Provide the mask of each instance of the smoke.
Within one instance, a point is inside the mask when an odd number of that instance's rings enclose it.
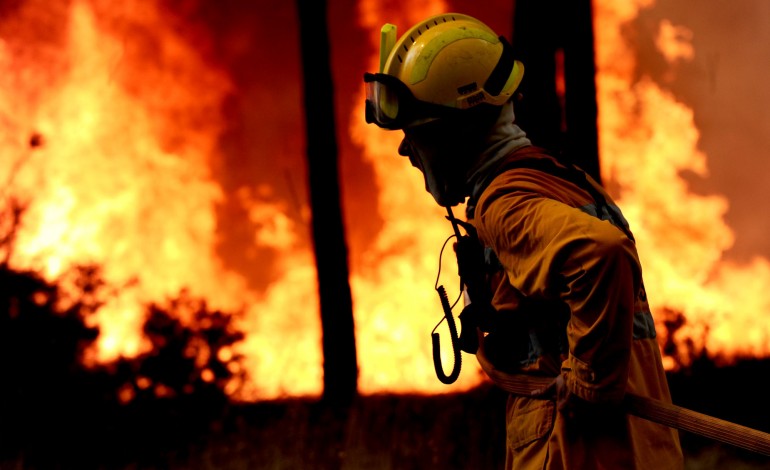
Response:
[[[693,110],[695,123],[700,132],[699,148],[708,156],[709,175],[705,178],[687,177],[693,191],[703,194],[722,194],[730,201],[725,220],[735,233],[735,243],[725,256],[739,263],[758,256],[770,259],[770,243],[767,235],[770,231],[770,186],[765,182],[770,168],[770,132],[770,91],[763,83],[770,72],[770,3],[762,0],[747,0],[736,2],[717,0],[698,2],[698,8],[683,0],[662,2],[642,12],[638,20],[639,32],[638,42],[641,66],[652,71],[654,78]],[[694,52],[692,59],[677,61],[672,74],[655,48],[654,39],[660,24],[666,20],[688,31]]]

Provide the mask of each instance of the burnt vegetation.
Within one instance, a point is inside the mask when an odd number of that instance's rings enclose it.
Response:
[[[114,292],[104,283],[99,266],[77,266],[54,283],[46,281],[38,272],[12,269],[9,264],[16,232],[24,208],[12,201],[0,215],[0,321],[0,469],[13,463],[12,468],[88,468],[121,466],[130,462],[157,462],[158,456],[200,438],[220,424],[230,401],[225,389],[230,383],[238,384],[240,358],[230,351],[230,346],[242,339],[242,334],[233,329],[230,314],[209,309],[204,301],[192,298],[184,292],[164,305],[147,305],[143,331],[150,344],[144,352],[132,358],[122,358],[105,365],[86,365],[86,354],[98,339],[99,331],[89,320]]]

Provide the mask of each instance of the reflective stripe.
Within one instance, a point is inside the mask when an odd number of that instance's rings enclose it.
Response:
[[[634,314],[632,332],[634,340],[655,339],[657,335],[653,318],[650,311],[639,311]],[[529,340],[527,356],[518,359],[519,365],[523,367],[533,364],[541,357],[547,353],[542,346],[538,336],[539,332],[532,329],[529,333]],[[562,339],[564,344],[567,344],[566,335],[566,330]],[[564,354],[568,351],[561,348],[561,353]]]
[[[589,204],[579,208],[582,212],[605,221],[609,221],[614,225],[622,224],[622,228],[628,229],[629,225],[618,206],[614,205],[603,205],[601,213],[600,215],[596,205],[597,204]]]
[[[654,321],[650,311],[642,311],[634,313],[633,326],[633,339],[652,339],[656,338],[656,331]]]
[[[493,272],[499,270],[504,270],[504,266],[502,264],[494,251],[491,247],[486,246],[484,249],[484,259],[486,268],[489,272]]]
[[[521,359],[519,363],[522,367],[530,365],[534,363],[541,357],[544,355],[544,351],[540,344],[537,335],[534,331],[530,331],[529,338],[528,350],[528,354],[527,358]]]

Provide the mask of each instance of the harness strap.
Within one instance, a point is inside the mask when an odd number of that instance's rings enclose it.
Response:
[[[619,212],[608,203],[607,199],[585,171],[574,165],[554,161],[552,158],[542,158],[546,153],[537,147],[531,147],[519,152],[521,157],[502,161],[491,174],[495,176],[499,175],[506,171],[514,169],[527,169],[539,171],[569,182],[577,186],[588,193],[594,201],[599,219],[604,212],[608,215],[613,225],[620,229],[630,240],[635,241],[633,236]],[[469,219],[473,218],[475,209],[476,197],[470,197],[467,208],[467,214]],[[477,198],[491,181],[491,177],[477,194]]]

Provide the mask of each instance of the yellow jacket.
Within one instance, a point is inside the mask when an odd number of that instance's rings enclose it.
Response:
[[[641,267],[632,237],[621,214],[607,194],[592,179],[590,185],[604,197],[599,201],[581,185],[527,166],[516,168],[516,162],[528,159],[556,161],[535,147],[526,147],[511,154],[503,171],[486,186],[477,201],[471,199],[473,210],[469,221],[476,227],[480,241],[494,252],[502,269],[490,275],[494,306],[504,326],[486,337],[484,344],[487,355],[497,368],[513,373],[554,376],[564,372],[570,391],[589,402],[605,405],[619,403],[626,391],[670,402],[671,398],[642,278]],[[511,395],[507,407],[507,469],[681,469],[684,463],[676,430],[619,412],[611,406],[594,406],[590,418],[569,419],[558,412],[554,401]]]

